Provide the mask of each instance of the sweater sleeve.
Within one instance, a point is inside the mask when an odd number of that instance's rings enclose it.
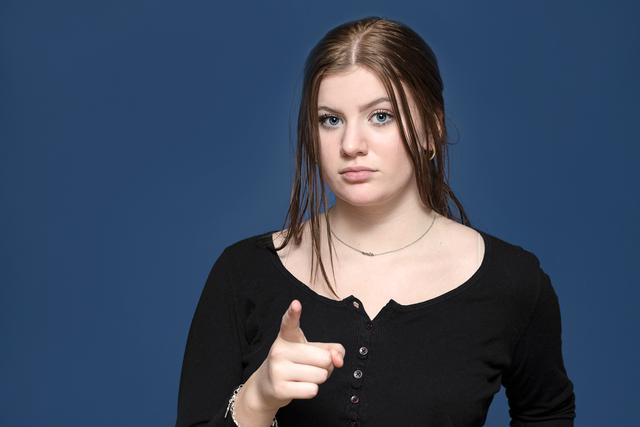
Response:
[[[541,268],[538,261],[536,271],[538,286],[538,296],[528,324],[515,346],[511,364],[503,376],[502,381],[508,401],[512,427],[572,427],[575,416],[575,398],[572,381],[568,377],[563,361],[561,339],[561,322],[559,302],[548,275]]]
[[[213,265],[200,296],[189,330],[182,366],[179,389],[176,427],[200,426],[205,427],[227,427],[235,426],[230,414],[225,418],[228,401],[234,390],[242,381],[242,347],[241,342],[243,334],[239,328],[239,322],[236,316],[236,308],[233,285],[232,268],[232,257],[226,248]]]

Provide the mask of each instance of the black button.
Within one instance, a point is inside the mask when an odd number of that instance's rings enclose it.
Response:
[[[360,425],[358,421],[352,420],[349,425],[351,427],[359,427],[359,425]]]
[[[372,329],[373,327],[373,322],[371,321],[367,321],[366,326],[367,329]]]
[[[353,372],[353,374],[354,378],[359,379],[363,376],[363,372],[359,369],[358,369]]]
[[[363,356],[364,356],[368,354],[368,348],[364,346],[363,346],[359,348],[359,354]]]
[[[359,397],[356,395],[352,395],[350,398],[351,403],[355,404],[359,403]]]

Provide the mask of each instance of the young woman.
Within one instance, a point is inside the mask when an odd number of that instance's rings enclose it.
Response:
[[[572,426],[575,415],[574,389],[563,364],[559,302],[548,276],[533,253],[471,226],[463,208],[447,184],[444,169],[448,144],[442,82],[434,53],[419,35],[400,22],[374,17],[344,23],[328,32],[307,58],[298,125],[297,169],[285,228],[245,238],[226,247],[211,269],[191,324],[181,373],[177,426],[457,426],[483,426],[492,397],[504,385],[510,406],[511,426]],[[335,195],[335,204],[327,210],[326,184]],[[457,205],[461,219],[453,218],[448,205],[449,198]]]

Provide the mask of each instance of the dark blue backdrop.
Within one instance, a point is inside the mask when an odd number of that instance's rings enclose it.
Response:
[[[638,288],[636,279],[639,252],[638,135],[632,126],[639,116],[639,8],[630,1],[444,2],[414,1],[318,2],[108,1],[3,1],[0,5],[0,312],[1,326],[0,425],[5,426],[169,426],[174,424],[179,373],[189,324],[207,273],[223,247],[243,237],[280,227],[286,212],[293,166],[293,129],[303,61],[312,45],[330,28],[346,20],[376,14],[404,21],[423,35],[438,55],[444,80],[447,117],[452,137],[450,182],[476,226],[537,253],[551,278],[561,303],[565,364],[576,388],[578,426],[630,426],[638,403]],[[494,398],[487,426],[505,426],[509,417],[503,391]]]

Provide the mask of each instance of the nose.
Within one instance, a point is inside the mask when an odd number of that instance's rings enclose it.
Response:
[[[345,130],[342,136],[341,147],[341,151],[348,156],[366,155],[368,151],[368,146],[365,133],[361,128],[360,130],[358,123],[347,124],[344,128]]]

